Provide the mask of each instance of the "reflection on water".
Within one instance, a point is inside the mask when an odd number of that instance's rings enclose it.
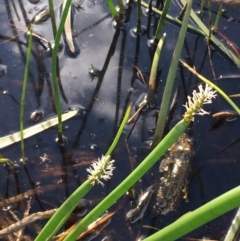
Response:
[[[136,27],[136,5],[128,6],[123,29],[114,28],[110,14],[104,3],[89,0],[82,2],[77,0],[71,10],[68,24],[71,31],[65,29],[65,35],[61,41],[62,48],[59,52],[59,83],[62,108],[66,110],[69,106],[80,105],[85,113],[64,123],[64,134],[69,141],[67,145],[61,147],[54,142],[58,130],[52,128],[25,141],[26,155],[28,159],[27,166],[22,166],[17,174],[1,165],[0,172],[2,179],[0,187],[0,206],[16,211],[22,217],[26,207],[28,198],[32,197],[30,213],[50,210],[59,206],[87,177],[86,168],[98,157],[105,153],[111,142],[130,102],[139,108],[142,98],[147,92],[147,88],[154,50],[154,45],[149,47],[147,43],[153,37],[159,17],[155,14],[143,15],[142,25],[146,26],[146,34],[132,36],[130,31]],[[24,0],[16,1],[5,0],[0,9],[1,26],[0,33],[0,106],[1,116],[0,137],[19,130],[19,104],[21,96],[27,46],[27,27],[32,22],[35,35],[32,51],[25,109],[25,128],[36,124],[29,121],[29,116],[35,121],[39,121],[43,114],[47,116],[56,114],[51,79],[51,48],[54,41],[47,0],[37,1]],[[209,132],[215,121],[210,115],[199,121],[198,118],[192,128],[195,153],[192,170],[200,170],[205,201],[208,201],[239,184],[239,163],[238,138],[239,121],[227,122]],[[113,178],[105,187],[95,186],[86,198],[92,205],[90,209],[127,176],[131,171],[150,151],[157,115],[169,66],[180,28],[166,21],[163,31],[167,33],[166,41],[162,50],[157,79],[157,88],[153,104],[141,112],[136,123],[127,125],[122,139],[113,154],[116,164],[116,171]],[[115,213],[110,224],[97,236],[101,240],[134,240],[142,234],[147,236],[170,223],[180,216],[194,209],[202,204],[202,197],[198,181],[194,177],[188,186],[190,203],[181,203],[175,214],[159,215],[152,209],[147,209],[140,217],[143,221],[128,223],[125,218],[126,214],[130,209],[130,201],[126,198],[120,199],[112,209]],[[240,70],[214,46],[210,50],[201,36],[191,33],[186,36],[182,57],[203,75],[211,79],[221,76],[238,75]],[[178,90],[176,106],[172,110],[167,122],[168,130],[182,117],[182,106],[199,81],[180,65],[175,79]],[[235,44],[240,42],[240,36],[234,33],[239,26],[238,10],[228,6],[218,30]],[[201,238],[209,235],[214,239],[219,239],[223,231],[229,226],[231,214],[227,214],[217,220],[210,223],[208,228],[203,227],[191,234],[186,238]],[[158,163],[134,187],[135,192],[140,193],[161,179]],[[215,81],[228,94],[238,94],[238,79],[227,78]],[[2,149],[1,154],[19,164],[20,154],[20,144]],[[219,97],[216,102],[206,110],[215,113],[229,109],[228,104]],[[25,234],[33,239],[45,223],[44,221],[25,228]],[[54,8],[57,25],[61,16],[60,2],[54,0]],[[175,2],[171,6],[170,13],[177,17],[180,9]],[[153,193],[149,192],[149,207],[156,205],[155,198],[150,198]],[[73,55],[68,55],[72,47],[76,48]],[[194,6],[195,10],[199,9],[198,0]],[[123,139],[128,137],[131,132],[126,145]],[[13,222],[12,217],[4,219]],[[208,21],[206,12],[203,17]],[[66,30],[70,35],[66,37]],[[215,16],[216,10],[211,14]],[[217,9],[214,4],[213,9]]]

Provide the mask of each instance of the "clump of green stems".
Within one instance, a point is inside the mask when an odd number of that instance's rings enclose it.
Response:
[[[80,199],[81,199],[92,189],[93,185],[90,177],[89,179],[84,182],[61,206],[48,222],[44,227],[35,240],[35,241],[50,240],[57,232],[63,225],[69,216],[77,205]],[[131,105],[130,105],[127,110],[123,120],[120,126],[112,144],[108,150],[105,155],[105,157],[107,157],[111,155],[119,140],[122,132],[127,121],[128,120],[131,109]],[[71,240],[75,240],[77,239],[73,239]]]

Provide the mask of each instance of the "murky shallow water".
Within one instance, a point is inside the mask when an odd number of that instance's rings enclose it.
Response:
[[[153,28],[149,29],[149,33],[140,37],[131,36],[131,29],[135,28],[136,14],[136,5],[129,10],[130,20],[123,31],[112,27],[112,20],[103,1],[84,1],[80,10],[75,12],[74,31],[81,53],[75,58],[69,57],[65,49],[59,56],[62,90],[61,96],[63,109],[76,104],[86,108],[86,114],[82,117],[75,118],[64,123],[66,135],[71,143],[66,147],[60,147],[54,141],[58,131],[54,128],[26,140],[26,155],[30,161],[16,175],[2,166],[0,172],[2,179],[0,187],[0,197],[7,198],[25,192],[38,186],[42,187],[42,191],[32,196],[31,213],[58,207],[87,177],[86,169],[92,161],[106,152],[116,132],[127,105],[132,101],[136,106],[147,90],[138,74],[137,67],[141,70],[147,82],[150,70],[152,54],[147,45],[148,38],[152,36]],[[2,63],[7,66],[7,73],[0,77],[0,102],[1,119],[0,136],[19,130],[19,112],[26,53],[26,19],[31,19],[43,7],[47,5],[47,1],[41,1],[37,4],[32,4],[27,1],[6,1],[0,7],[1,28],[0,33],[0,56]],[[239,120],[227,122],[215,130],[210,130],[215,121],[210,115],[203,118],[197,118],[192,128],[194,142],[195,156],[192,169],[200,171],[204,196],[204,202],[208,201],[239,184],[239,142],[222,152],[220,151],[239,138]],[[122,139],[113,154],[117,164],[113,179],[103,187],[96,185],[86,198],[96,203],[114,188],[150,151],[147,143],[152,137],[152,130],[155,124],[155,115],[159,105],[173,50],[178,35],[179,27],[167,22],[163,30],[167,32],[166,41],[162,50],[156,106],[148,109],[142,113],[135,128],[128,141],[131,156],[129,156],[124,140],[128,135],[131,125],[127,126]],[[194,177],[189,186],[190,202],[182,204],[178,211],[166,216],[156,216],[151,208],[146,213],[142,221],[131,224],[126,223],[125,215],[131,207],[128,196],[121,198],[111,211],[118,210],[109,226],[95,240],[101,240],[106,234],[111,235],[113,240],[134,240],[141,234],[149,235],[155,231],[143,225],[148,225],[160,229],[185,213],[195,209],[203,204],[198,179]],[[31,113],[37,109],[43,109],[47,115],[54,115],[54,109],[51,82],[51,59],[45,56],[43,47],[35,42],[33,46],[27,94],[25,126],[34,125],[29,120]],[[207,48],[203,38],[192,34],[187,35],[183,56],[205,76],[213,79]],[[180,67],[177,77],[180,92],[177,104],[170,126],[174,125],[181,117],[186,97],[196,87],[197,79]],[[213,239],[219,239],[230,223],[233,212],[214,221],[182,239],[209,237]],[[228,59],[216,50],[211,56],[216,76],[234,74],[239,74],[239,69]],[[136,184],[135,189],[139,193],[159,179],[158,163]],[[234,33],[240,24],[223,18],[219,29],[237,45],[240,41],[240,36]],[[239,79],[225,79],[217,82],[221,88],[229,94],[238,93]],[[20,158],[20,144],[15,144],[0,151],[3,156],[18,162]],[[50,19],[34,27],[34,31],[40,32],[48,41],[53,41]],[[228,104],[219,96],[212,106],[206,108],[213,113],[228,109]],[[21,217],[26,205],[26,200],[10,204]],[[101,71],[101,77],[92,79],[88,72],[92,65]],[[35,237],[35,231],[45,222],[40,222],[28,227],[25,232]],[[226,14],[236,20],[238,12],[233,8],[229,8]],[[174,3],[171,9],[172,14],[177,15],[179,11],[178,5]],[[59,14],[59,2],[55,5],[57,17]],[[155,201],[154,195],[149,203],[151,207]],[[147,26],[147,18],[145,17],[142,24]],[[153,25],[155,17],[151,16]],[[196,3],[193,8],[199,8]],[[47,161],[42,157],[48,156]]]

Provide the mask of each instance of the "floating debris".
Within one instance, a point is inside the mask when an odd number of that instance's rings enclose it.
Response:
[[[7,73],[7,66],[2,64],[0,64],[0,77]]]
[[[144,214],[151,198],[156,188],[156,185],[151,185],[151,186],[147,188],[143,195],[141,195],[138,201],[136,208],[130,210],[126,215],[126,220],[131,223],[135,223],[136,222],[143,217]]]
[[[73,210],[73,214],[78,215],[76,216],[81,217],[85,215],[88,211],[90,205],[89,201],[85,199],[81,199],[78,204],[76,208]]]
[[[193,157],[194,153],[193,151],[192,142],[185,133],[179,137],[175,144],[171,146],[165,156],[165,159],[161,162],[159,170],[161,175],[159,186],[157,193],[157,201],[155,206],[157,213],[162,214],[166,214],[170,212],[175,210],[182,200],[184,195],[183,190],[188,182],[188,178],[191,167],[191,161]]]
[[[42,110],[38,110],[40,109],[33,111],[30,116],[30,118],[32,122],[36,122],[43,119],[46,115],[46,113]]]
[[[229,122],[236,120],[238,115],[235,111],[223,111],[215,113],[211,116],[213,117],[216,118],[222,118]]]
[[[73,36],[72,31],[73,24],[75,11],[74,6],[75,5],[71,4],[68,12],[64,27],[64,40],[66,44],[67,52],[69,53],[70,57],[75,57],[79,55],[80,53],[80,49],[78,45],[78,44]],[[63,4],[62,5],[62,13],[66,5],[67,0],[64,0]]]
[[[31,21],[31,23],[35,24],[39,24],[48,20],[50,16],[50,11],[48,6],[44,6],[40,11],[36,13],[36,14]]]

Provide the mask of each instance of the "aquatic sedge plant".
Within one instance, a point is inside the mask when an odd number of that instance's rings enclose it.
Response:
[[[116,168],[113,166],[114,160],[112,160],[110,156],[115,147],[118,142],[125,125],[129,117],[132,105],[130,104],[127,110],[120,126],[112,144],[105,155],[98,159],[98,161],[93,162],[91,166],[86,170],[89,174],[88,179],[79,187],[75,190],[73,194],[65,201],[51,218],[41,231],[35,240],[36,241],[51,240],[52,238],[63,225],[74,209],[82,198],[91,190],[94,185],[99,183],[103,185],[103,180],[108,180],[112,176],[113,170]]]
[[[216,91],[211,88],[213,87],[206,85],[204,89],[201,84],[199,87],[199,92],[195,91],[193,93],[193,97],[188,97],[188,101],[185,106],[186,107],[186,111],[181,121],[175,125],[172,129],[156,147],[152,151],[136,168],[128,177],[124,180],[103,200],[85,217],[78,223],[75,227],[67,236],[63,241],[69,241],[76,240],[81,233],[84,232],[91,223],[108,209],[123,195],[154,165],[165,153],[172,144],[174,144],[180,135],[182,135],[191,122],[194,120],[195,115],[203,115],[209,113],[203,110],[203,105],[212,103],[212,99],[216,97]],[[167,239],[160,239],[165,241]]]

